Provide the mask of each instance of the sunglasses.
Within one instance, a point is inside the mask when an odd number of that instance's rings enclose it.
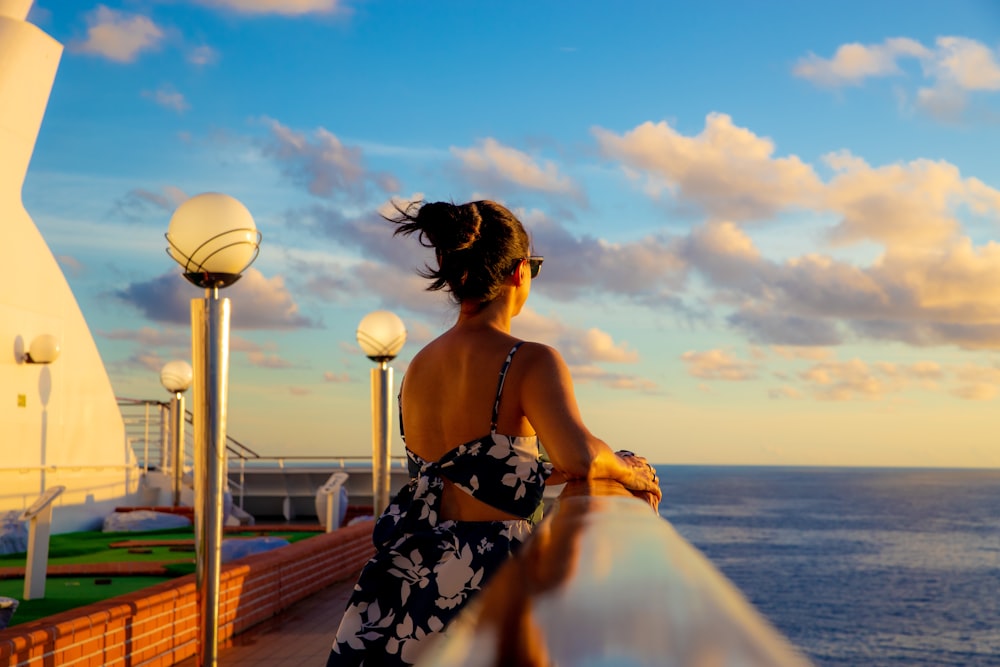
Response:
[[[517,260],[511,274],[517,271],[522,261],[529,261],[530,271],[532,279],[536,278],[539,274],[540,268],[544,260],[544,256],[531,256]]]

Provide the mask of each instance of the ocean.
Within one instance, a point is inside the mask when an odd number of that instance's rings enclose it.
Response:
[[[819,667],[877,667],[1000,666],[1000,470],[667,466],[657,466],[665,491],[660,513],[689,541],[705,554],[770,622]]]

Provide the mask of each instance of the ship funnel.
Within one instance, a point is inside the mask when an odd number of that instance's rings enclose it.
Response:
[[[26,20],[34,0],[0,0],[0,17],[4,17],[22,21]]]

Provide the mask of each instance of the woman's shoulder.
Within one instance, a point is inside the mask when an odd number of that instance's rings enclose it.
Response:
[[[527,356],[542,358],[561,358],[560,352],[553,347],[547,344],[533,341],[523,340],[516,340],[515,344],[518,346],[518,353]]]

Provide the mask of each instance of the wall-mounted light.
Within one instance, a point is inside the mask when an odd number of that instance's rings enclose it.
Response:
[[[43,334],[34,338],[31,343],[28,351],[24,355],[23,362],[33,364],[49,364],[55,361],[58,357],[60,353],[60,345],[56,336],[49,334]]]

